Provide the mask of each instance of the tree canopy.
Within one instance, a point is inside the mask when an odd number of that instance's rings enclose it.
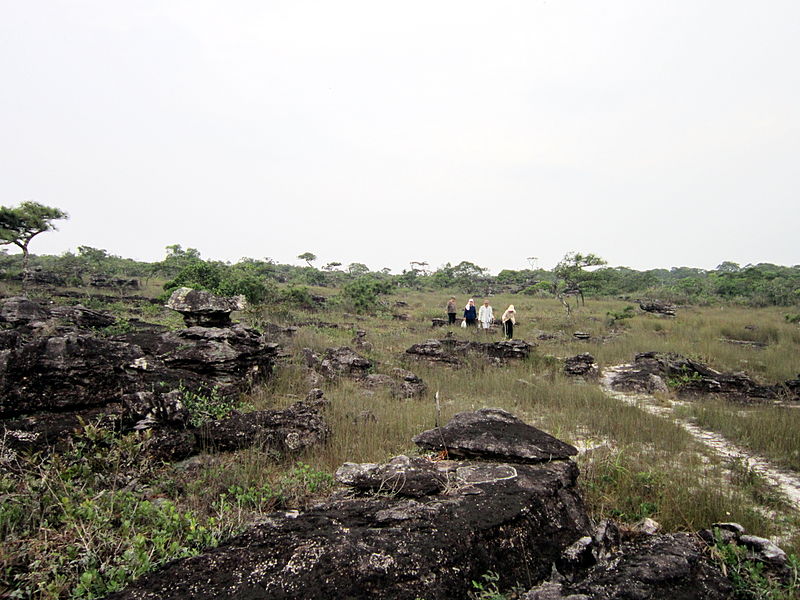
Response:
[[[54,221],[68,218],[67,213],[58,208],[46,206],[35,201],[22,202],[18,207],[0,206],[0,245],[14,244],[23,251],[23,272],[27,271],[29,252],[28,247],[32,239],[41,233],[55,229]]]

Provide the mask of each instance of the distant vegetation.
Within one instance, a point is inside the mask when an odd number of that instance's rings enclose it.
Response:
[[[335,261],[328,262],[320,270],[311,264],[317,257],[309,251],[297,257],[306,262],[303,266],[281,264],[269,259],[244,258],[234,263],[204,259],[198,250],[176,244],[167,247],[164,259],[155,263],[142,262],[113,255],[102,249],[80,246],[75,253],[66,252],[58,256],[29,254],[29,269],[53,274],[69,285],[79,287],[99,276],[137,278],[145,282],[153,278],[166,279],[165,293],[183,285],[226,295],[243,294],[253,303],[279,299],[281,284],[293,286],[295,296],[299,287],[309,286],[343,289],[343,300],[352,302],[354,309],[369,310],[379,307],[378,296],[399,288],[421,291],[454,290],[472,294],[522,293],[537,297],[611,297],[624,299],[651,298],[682,304],[708,305],[723,302],[752,306],[791,306],[800,304],[800,265],[783,266],[766,263],[742,265],[726,261],[713,270],[684,267],[640,271],[624,267],[607,267],[603,259],[593,254],[568,253],[553,269],[502,270],[496,275],[489,274],[487,269],[468,261],[428,269],[427,263],[414,261],[401,274],[393,274],[387,269],[373,271],[361,263],[342,264]],[[4,278],[20,278],[23,270],[23,255],[0,251],[0,272]]]

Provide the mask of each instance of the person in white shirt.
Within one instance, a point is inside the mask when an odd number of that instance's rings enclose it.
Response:
[[[493,311],[487,298],[480,308],[478,315],[478,320],[481,324],[481,327],[483,330],[488,332],[489,329],[494,320]]]

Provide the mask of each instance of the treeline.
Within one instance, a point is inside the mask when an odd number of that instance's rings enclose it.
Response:
[[[182,285],[210,290],[223,295],[243,294],[254,302],[264,302],[288,296],[296,302],[314,304],[309,287],[335,287],[358,308],[368,308],[380,296],[398,288],[458,290],[464,293],[484,295],[508,292],[544,296],[579,292],[586,296],[662,299],[677,303],[706,304],[723,301],[759,306],[800,304],[800,264],[790,267],[764,263],[743,266],[727,261],[712,270],[684,267],[640,271],[624,267],[606,267],[604,261],[594,255],[569,254],[552,269],[503,270],[496,275],[489,274],[488,269],[467,261],[432,269],[424,262],[414,262],[400,274],[392,274],[388,268],[373,272],[363,263],[342,264],[332,261],[318,268],[316,256],[308,252],[298,256],[307,263],[301,266],[278,263],[270,259],[245,258],[233,263],[203,259],[199,251],[177,245],[168,246],[163,260],[151,263],[114,256],[105,250],[85,246],[58,256],[30,254],[29,270],[52,275],[65,285],[81,287],[98,278],[136,278],[145,283],[152,279],[166,280],[165,294]],[[22,278],[22,255],[10,255],[4,248],[0,253],[0,273],[5,278]]]

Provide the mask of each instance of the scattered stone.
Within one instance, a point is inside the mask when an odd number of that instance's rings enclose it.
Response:
[[[390,375],[380,374],[369,374],[364,377],[363,382],[366,387],[371,389],[384,388],[389,389],[393,396],[399,398],[409,398],[423,395],[428,388],[421,379],[413,373],[404,369],[396,368],[392,370]]]
[[[139,280],[134,278],[121,278],[102,275],[92,276],[90,283],[91,287],[106,288],[127,288],[138,289],[140,286]]]
[[[767,347],[768,343],[756,341],[746,340],[742,340],[726,338],[719,338],[720,341],[730,344],[735,345],[746,346],[755,348],[760,349]]]
[[[582,377],[586,379],[596,379],[598,375],[599,370],[594,358],[590,353],[583,353],[572,357],[566,358],[564,362],[564,373],[569,376],[578,377]]]
[[[352,419],[353,423],[360,424],[375,423],[379,422],[377,416],[372,412],[368,410],[362,411]]]
[[[79,304],[74,306],[55,306],[50,309],[50,314],[55,318],[85,329],[91,328],[98,329],[108,327],[112,325],[116,322],[116,318],[108,312],[89,309]]]
[[[371,352],[373,349],[373,344],[366,339],[367,332],[364,330],[357,330],[351,342],[357,349],[363,352]]]
[[[590,340],[592,335],[586,332],[579,331],[575,331],[573,334],[573,338],[580,340]]]
[[[440,318],[432,318],[431,323],[432,321],[432,327],[444,327],[448,325],[449,324],[449,320],[448,319]]]
[[[648,518],[644,518],[633,525],[632,530],[634,532],[646,535],[653,535],[660,531],[661,527],[659,523],[652,519]]]
[[[455,366],[462,364],[462,358],[469,354],[476,354],[502,360],[511,359],[526,359],[530,354],[530,349],[535,346],[523,340],[508,340],[491,342],[465,341],[459,340],[451,336],[439,340],[431,339],[419,344],[413,345],[405,351],[416,358],[427,360],[431,362],[449,364]]]
[[[260,328],[265,334],[271,338],[280,337],[293,337],[297,331],[297,327],[291,326],[283,326],[267,322],[261,325]]]
[[[170,297],[166,305],[166,307],[181,313],[188,328],[196,325],[207,327],[226,327],[231,324],[230,313],[236,310],[242,310],[245,306],[245,296],[225,297],[217,296],[209,292],[201,290],[196,290],[186,287],[182,287],[175,290]]]
[[[674,305],[664,302],[656,300],[638,300],[639,306],[644,312],[659,314],[672,317],[676,316],[676,308]]]
[[[303,348],[303,353],[308,366],[318,372],[327,379],[332,380],[342,376],[346,376],[358,378],[366,376],[374,364],[369,360],[359,355],[349,347],[327,348],[322,358],[308,348]]]
[[[536,428],[526,424],[518,418],[503,410],[495,408],[486,408],[473,412],[464,412],[456,414],[445,426],[426,431],[414,437],[413,441],[423,449],[435,451],[446,450],[449,456],[455,457],[476,458],[524,463],[535,463],[566,459],[577,454],[577,450],[572,446],[563,442]]]
[[[410,320],[410,315],[406,313],[396,313],[392,315],[393,319],[401,321],[406,321]]]
[[[770,564],[779,567],[784,567],[787,563],[787,557],[784,551],[768,539],[750,535],[741,535],[738,539],[738,543],[748,548],[753,554],[753,558],[761,562]]]

